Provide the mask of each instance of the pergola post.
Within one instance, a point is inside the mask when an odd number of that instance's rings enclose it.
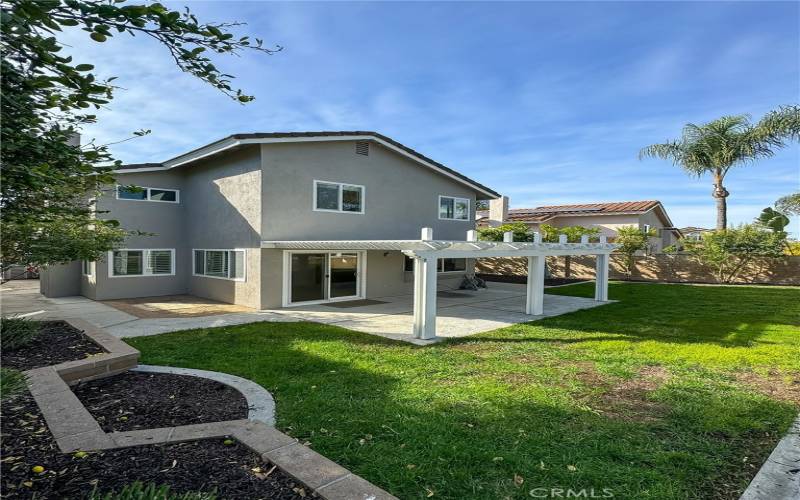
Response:
[[[598,301],[608,301],[608,295],[609,254],[605,253],[596,255],[596,267],[595,300]]]
[[[545,268],[545,256],[541,255],[528,257],[528,271],[526,291],[526,314],[531,315],[543,315],[544,282]]]
[[[436,323],[437,257],[420,258],[416,257],[414,261],[414,284],[413,337],[428,340],[436,337]]]

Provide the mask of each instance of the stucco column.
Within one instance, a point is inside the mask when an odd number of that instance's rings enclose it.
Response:
[[[531,315],[543,315],[544,280],[545,270],[545,257],[541,255],[528,257],[528,271],[526,291],[526,314]]]
[[[420,338],[422,334],[422,330],[423,320],[421,315],[423,306],[422,302],[423,298],[423,292],[424,278],[423,274],[424,270],[424,261],[418,257],[414,257],[413,262],[414,266],[413,271],[414,280],[413,285],[413,334],[414,338]]]
[[[598,254],[596,257],[596,267],[595,300],[598,301],[608,301],[608,296],[609,254]]]
[[[414,324],[413,333],[415,338],[424,339],[433,339],[436,335],[436,314],[437,268],[437,258],[433,257],[423,258],[415,258],[414,277]]]

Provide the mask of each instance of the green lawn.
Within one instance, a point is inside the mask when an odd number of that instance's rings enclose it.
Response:
[[[142,363],[210,369],[253,379],[271,391],[277,401],[277,427],[401,498],[530,498],[533,488],[593,489],[598,496],[608,487],[616,498],[736,498],[796,416],[800,402],[800,289],[611,283],[610,295],[615,304],[420,348],[336,327],[310,323],[264,323],[180,332],[128,340],[142,351]],[[562,295],[592,296],[594,284],[582,284],[549,290]]]

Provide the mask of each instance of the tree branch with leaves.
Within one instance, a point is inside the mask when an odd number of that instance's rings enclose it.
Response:
[[[262,40],[232,34],[242,23],[201,23],[188,9],[178,12],[158,3],[130,4],[117,0],[0,0],[0,48],[2,52],[1,104],[2,122],[0,207],[2,211],[0,261],[3,267],[16,263],[51,264],[83,259],[94,260],[107,251],[121,244],[130,232],[111,219],[98,217],[94,200],[103,187],[114,182],[113,169],[120,165],[112,156],[107,145],[89,144],[83,147],[71,140],[82,127],[96,122],[95,110],[110,103],[115,92],[114,77],[102,81],[95,77],[93,64],[73,61],[72,57],[64,54],[59,38],[65,29],[82,30],[91,41],[102,43],[117,35],[145,36],[155,40],[165,47],[179,69],[196,77],[243,104],[255,99],[232,85],[233,76],[222,72],[214,65],[210,55],[236,55],[246,50],[269,54],[280,51],[281,47],[264,48]],[[132,134],[137,137],[150,132],[142,129]]]

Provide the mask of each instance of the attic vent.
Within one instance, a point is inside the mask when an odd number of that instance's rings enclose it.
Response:
[[[368,156],[369,154],[369,142],[367,141],[356,141],[356,154],[358,154]]]

